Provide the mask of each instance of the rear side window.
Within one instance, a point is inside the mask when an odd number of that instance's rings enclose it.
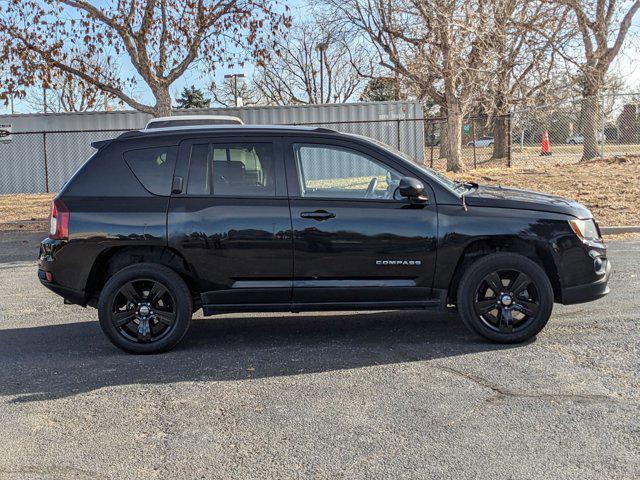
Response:
[[[173,176],[177,153],[177,147],[158,147],[128,151],[124,153],[125,160],[137,178],[148,191],[156,195],[166,196],[170,195]]]
[[[191,146],[187,194],[192,195],[252,196],[275,196],[276,192],[275,179],[275,162],[272,143],[241,143],[239,144],[195,144]]]

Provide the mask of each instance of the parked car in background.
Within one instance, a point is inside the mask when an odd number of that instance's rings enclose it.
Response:
[[[364,137],[336,132],[325,128],[229,125],[213,127],[183,127],[127,132],[117,138],[93,143],[97,151],[77,172],[53,200],[50,233],[40,246],[38,273],[41,283],[70,303],[96,307],[103,332],[117,347],[132,353],[154,353],[172,349],[187,332],[193,312],[202,308],[204,315],[233,312],[417,309],[436,310],[456,305],[464,323],[473,332],[497,343],[516,343],[537,335],[549,320],[554,302],[569,304],[591,301],[607,294],[610,265],[598,226],[587,208],[571,200],[535,192],[452,181],[438,172],[420,166],[393,148]]]
[[[566,144],[575,145],[580,145],[584,143],[584,136],[581,134],[577,134],[567,138],[565,141]]]
[[[584,142],[584,138],[583,134],[577,134],[570,137],[569,137],[565,140],[565,144],[574,145],[582,145]],[[597,142],[601,142],[603,140],[603,136],[600,132],[596,136]]]
[[[471,141],[467,143],[468,148],[469,147],[489,147],[493,146],[494,142],[494,138],[492,137],[481,137],[473,141]]]

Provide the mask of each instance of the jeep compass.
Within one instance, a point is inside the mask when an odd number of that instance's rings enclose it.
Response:
[[[548,321],[554,302],[569,304],[594,300],[607,294],[610,265],[597,223],[583,205],[563,198],[527,191],[456,182],[406,159],[403,154],[374,140],[321,128],[223,125],[148,129],[122,134],[119,138],[94,143],[95,153],[72,177],[52,202],[50,234],[40,246],[38,275],[41,283],[70,303],[96,307],[102,331],[118,347],[131,353],[155,353],[173,348],[187,332],[194,310],[202,309],[205,316],[226,312],[413,309],[438,309],[455,306],[468,329],[491,341],[505,343],[521,342],[538,334]]]

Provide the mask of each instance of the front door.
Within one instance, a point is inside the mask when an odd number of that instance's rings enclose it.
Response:
[[[266,303],[288,307],[291,300],[293,267],[290,214],[286,190],[282,150],[280,144],[268,138],[250,138],[245,136],[237,139],[202,138],[184,141],[180,148],[179,162],[174,179],[174,193],[171,198],[168,216],[168,231],[169,245],[179,250],[197,277],[204,305],[210,305],[209,310],[239,310],[233,306],[243,305],[249,309],[258,309]]]
[[[419,306],[430,300],[435,261],[437,221],[436,207],[431,194],[426,205],[414,205],[396,194],[400,178],[410,173],[377,150],[341,140],[307,139],[301,143],[291,139],[287,144],[287,170],[294,242],[294,280],[293,301],[297,304],[311,304],[318,308],[334,306],[339,303],[373,305]]]

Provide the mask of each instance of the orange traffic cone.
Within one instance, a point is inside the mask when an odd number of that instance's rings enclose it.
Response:
[[[541,156],[548,156],[552,155],[551,146],[550,141],[549,143],[548,131],[544,131],[543,135],[542,136],[542,143]]]

